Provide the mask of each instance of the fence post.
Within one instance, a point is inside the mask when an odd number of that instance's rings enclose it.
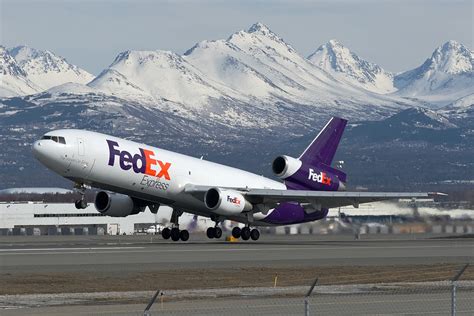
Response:
[[[146,307],[144,311],[144,316],[151,316],[150,311],[149,311],[156,299],[160,292],[161,292],[160,289],[158,289]]]
[[[318,281],[318,278],[316,278],[306,295],[305,294],[304,302],[305,316],[309,316],[309,302],[308,300],[314,289]]]
[[[452,278],[451,283],[452,287],[451,288],[451,315],[454,316],[456,315],[456,298],[457,282],[458,280],[467,268],[469,265],[469,263],[465,264],[461,270]]]

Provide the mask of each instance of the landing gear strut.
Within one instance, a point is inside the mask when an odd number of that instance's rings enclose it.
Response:
[[[80,199],[75,201],[75,205],[76,209],[83,209],[87,208],[88,205],[85,196],[86,191],[86,187],[84,184],[80,183],[76,183],[74,187],[74,189],[78,191],[81,196],[81,198]]]
[[[179,227],[179,218],[182,214],[184,212],[173,209],[171,220],[172,224],[173,224],[171,229],[167,227],[163,229],[161,233],[163,238],[167,240],[171,238],[174,241],[180,241],[178,240],[187,241],[189,238],[189,232],[186,230],[180,230]]]

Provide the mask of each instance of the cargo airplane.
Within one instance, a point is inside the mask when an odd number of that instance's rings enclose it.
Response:
[[[354,192],[345,191],[346,175],[343,171],[330,166],[347,122],[342,118],[333,117],[298,158],[282,155],[273,160],[272,171],[282,182],[238,169],[154,147],[95,132],[72,129],[55,130],[47,133],[33,144],[32,150],[35,157],[48,168],[75,183],[75,187],[81,194],[81,199],[75,202],[77,208],[86,208],[85,190],[92,187],[102,189],[96,195],[94,204],[98,212],[108,216],[123,217],[143,212],[148,207],[155,215],[160,205],[166,205],[172,207],[171,226],[162,230],[162,238],[185,241],[190,238],[187,229],[179,230],[179,217],[185,212],[210,218],[216,225],[207,229],[207,237],[220,239],[222,231],[218,224],[228,219],[245,224],[243,228],[236,226],[231,231],[235,238],[258,240],[260,235],[258,226],[286,225],[321,220],[327,216],[329,208],[351,205],[358,207],[360,203],[402,198],[429,198],[436,193]]]

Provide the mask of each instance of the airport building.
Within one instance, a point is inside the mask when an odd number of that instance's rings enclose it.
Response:
[[[104,216],[96,210],[93,204],[89,204],[86,209],[76,209],[73,204],[69,203],[15,202],[17,203],[0,203],[0,235],[81,235],[86,234],[90,235],[119,234],[132,234],[138,232],[144,232],[153,225],[163,222],[163,216],[170,216],[171,210],[167,207],[161,207],[158,215],[151,213],[148,209],[144,212],[134,215],[126,217],[116,217]]]
[[[164,206],[160,207],[158,214],[153,214],[147,209],[141,213],[124,217],[116,217],[104,216],[96,210],[93,204],[89,204],[86,209],[76,209],[72,203],[17,202],[13,203],[0,202],[0,235],[105,235],[150,233],[152,227],[157,233],[160,228],[169,223],[171,215],[171,208]],[[464,210],[458,209],[449,211],[441,210],[431,207],[419,207],[415,209],[408,205],[384,202],[363,204],[357,209],[350,207],[330,210],[326,220],[282,227],[262,228],[262,233],[291,234],[325,234],[343,232],[353,232],[358,234],[419,233],[474,233],[474,210]],[[180,217],[180,225],[195,231],[202,231],[215,224],[210,219],[195,216],[185,213]],[[236,223],[226,221],[223,230],[230,230]]]

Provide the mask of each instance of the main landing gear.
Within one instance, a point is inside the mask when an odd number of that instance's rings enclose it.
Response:
[[[222,237],[222,229],[220,227],[214,226],[216,227],[209,227],[206,232],[208,238],[210,239],[214,238],[218,239]]]
[[[259,239],[260,235],[260,234],[259,230],[255,229],[251,229],[247,226],[241,229],[241,228],[237,226],[232,229],[232,236],[237,239],[240,238],[245,241],[251,239],[255,241]]]
[[[209,227],[206,232],[206,234],[209,239],[214,239],[212,238],[218,239],[222,237],[222,230],[218,225],[222,220],[223,219],[216,215],[211,215],[211,221],[212,219],[215,223],[215,226],[213,227]]]
[[[189,232],[186,230],[180,230],[179,227],[179,218],[182,214],[184,212],[176,210],[173,210],[172,214],[171,221],[173,224],[171,229],[167,227],[163,229],[161,233],[163,238],[167,240],[171,238],[174,241],[187,241],[189,238]]]
[[[83,184],[76,183],[74,187],[74,189],[78,191],[81,196],[81,198],[80,199],[75,201],[75,205],[76,209],[83,209],[87,208],[88,205],[85,196],[86,190],[86,186]]]
[[[167,240],[171,238],[174,241],[182,240],[183,241],[187,241],[189,238],[189,232],[186,230],[181,230],[180,231],[178,227],[177,227],[170,228],[164,228],[161,233],[163,238]]]

